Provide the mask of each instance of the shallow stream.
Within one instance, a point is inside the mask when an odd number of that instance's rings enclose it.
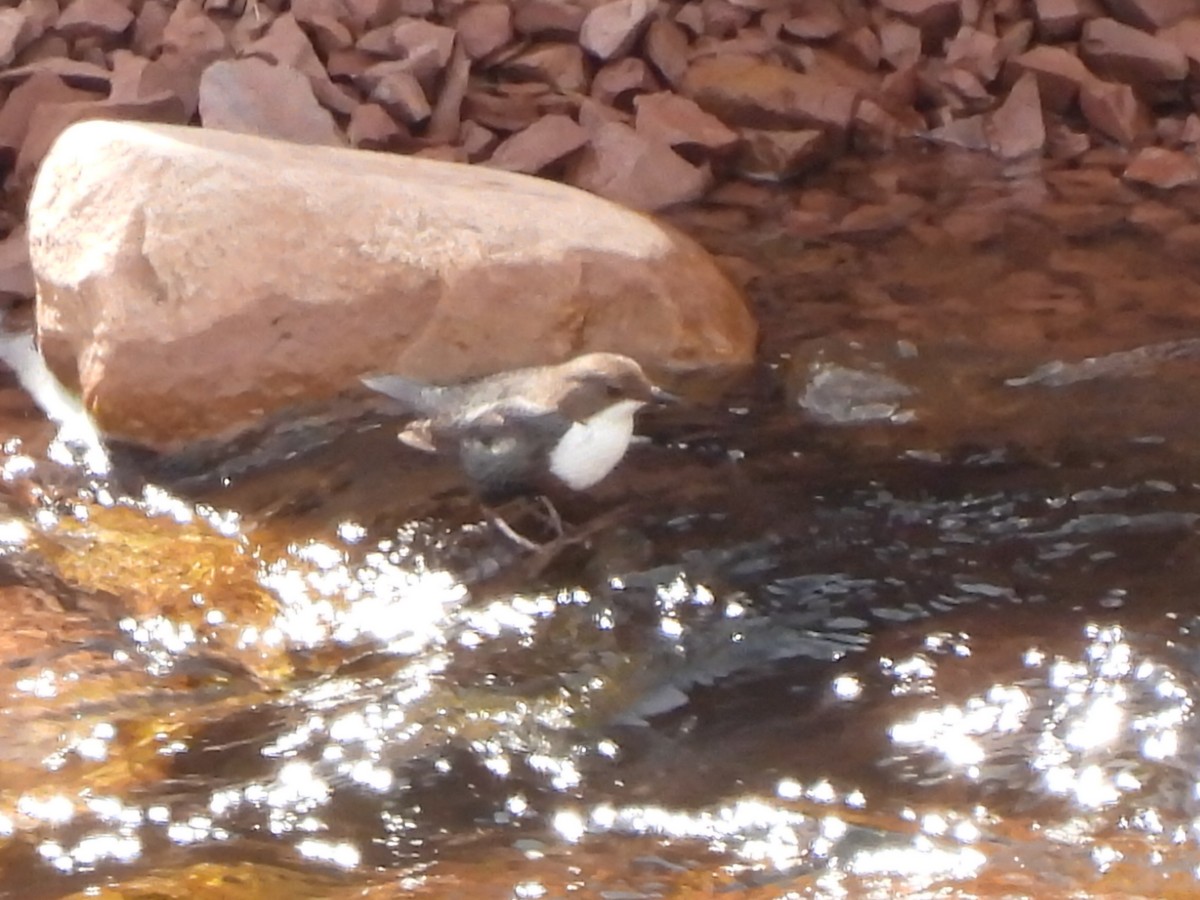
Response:
[[[1121,184],[1101,154],[1074,169],[1003,172],[971,157],[927,155],[868,165],[848,163],[802,192],[751,192],[761,208],[710,205],[674,216],[744,280],[765,327],[758,366],[735,378],[674,383],[690,402],[641,421],[647,439],[597,492],[560,512],[591,537],[550,558],[526,554],[487,525],[451,470],[400,449],[392,422],[370,421],[286,458],[167,478],[125,465],[108,477],[85,473],[49,446],[53,431],[10,376],[0,398],[8,441],[0,458],[0,896],[19,898],[383,898],[924,897],[1189,897],[1200,891],[1200,377],[1200,191],[1147,195]],[[838,205],[836,229],[820,223]]]

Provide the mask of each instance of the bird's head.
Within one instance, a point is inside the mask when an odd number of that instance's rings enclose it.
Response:
[[[563,373],[568,383],[568,396],[575,396],[592,408],[599,408],[624,401],[631,401],[639,405],[675,402],[678,398],[653,384],[636,361],[623,355],[611,353],[590,353],[578,357],[562,365]]]

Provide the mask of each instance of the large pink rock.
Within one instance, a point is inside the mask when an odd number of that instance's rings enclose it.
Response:
[[[364,372],[393,371],[427,379],[451,380],[601,349],[621,350],[653,366],[676,368],[748,363],[753,355],[757,330],[742,296],[696,243],[636,212],[560,184],[500,171],[339,148],[292,144],[219,131],[95,121],[71,127],[56,141],[39,174],[28,209],[30,254],[38,289],[37,319],[40,346],[52,370],[77,390],[107,433],[159,449],[177,448],[192,439],[229,433],[291,403],[324,399],[353,385]]]

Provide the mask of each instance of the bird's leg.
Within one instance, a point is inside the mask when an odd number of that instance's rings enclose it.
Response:
[[[556,539],[563,537],[565,530],[561,516],[549,498],[543,494],[538,494],[537,499],[545,514],[547,521],[555,533]]]
[[[532,551],[542,550],[543,546],[518,532],[504,519],[498,511],[484,504],[483,509],[490,523],[505,537],[524,549]]]

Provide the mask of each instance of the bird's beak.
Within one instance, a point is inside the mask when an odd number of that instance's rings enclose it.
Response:
[[[651,386],[651,397],[655,403],[666,405],[680,403],[682,398],[678,395],[665,390],[657,386]]]

